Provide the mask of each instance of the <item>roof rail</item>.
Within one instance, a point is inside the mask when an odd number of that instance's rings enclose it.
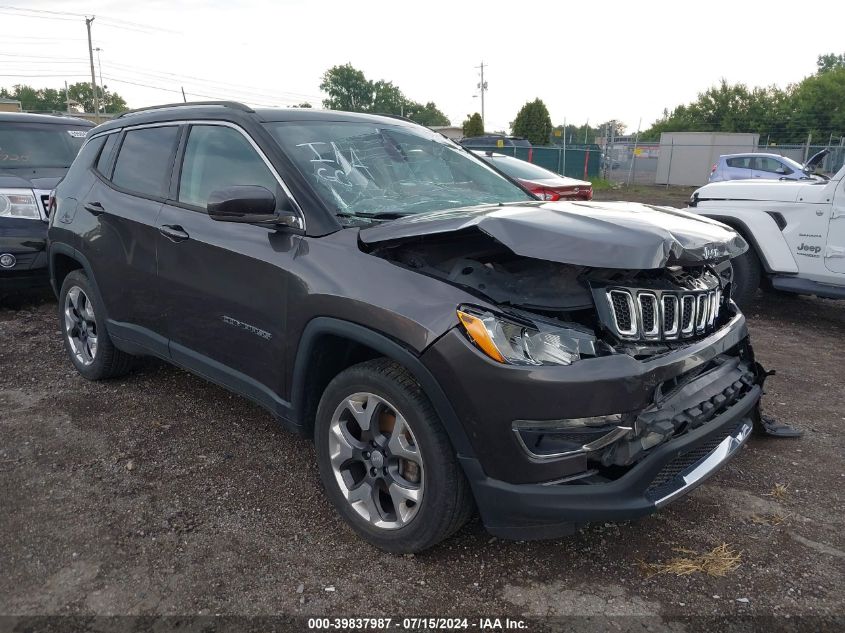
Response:
[[[253,109],[241,103],[233,101],[197,101],[193,102],[183,102],[157,105],[134,109],[122,113],[114,118],[120,118],[148,111],[161,109],[194,106],[215,106],[226,107],[243,111],[243,112],[254,113]]]

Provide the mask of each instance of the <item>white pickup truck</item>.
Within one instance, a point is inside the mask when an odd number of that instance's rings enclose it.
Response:
[[[712,183],[699,188],[693,193],[687,210],[728,224],[742,235],[751,246],[747,252],[733,260],[734,268],[733,297],[740,305],[749,303],[760,285],[780,291],[845,299],[845,165],[830,179],[816,176],[797,181],[738,180]]]

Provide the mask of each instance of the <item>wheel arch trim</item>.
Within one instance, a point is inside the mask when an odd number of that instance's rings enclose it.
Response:
[[[799,273],[795,260],[783,235],[774,218],[768,213],[756,211],[752,214],[728,213],[718,210],[708,210],[698,207],[696,213],[727,225],[740,233],[757,255],[766,273],[784,272],[789,273]]]
[[[331,317],[314,317],[305,327],[299,341],[293,368],[291,391],[292,408],[298,419],[304,414],[308,371],[312,353],[320,337],[327,335],[344,339],[369,347],[381,355],[397,362],[410,372],[420,385],[433,406],[445,428],[455,450],[461,457],[475,457],[467,435],[445,393],[434,376],[416,355],[391,338],[379,332],[358,324]]]
[[[86,257],[76,249],[69,245],[59,242],[51,242],[48,247],[49,253],[48,259],[50,279],[50,283],[57,297],[58,297],[62,287],[57,285],[56,274],[56,255],[64,255],[79,263],[81,267],[84,271],[94,291],[97,295],[98,302],[104,313],[104,318],[106,318],[107,310],[97,283],[90,263]]]

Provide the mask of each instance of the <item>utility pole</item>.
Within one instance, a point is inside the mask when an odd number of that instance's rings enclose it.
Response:
[[[181,90],[183,98],[183,102],[186,103],[187,103],[186,94],[185,96],[184,86],[181,86]]]
[[[91,25],[95,18],[94,16],[85,19],[87,31],[89,54],[91,81],[93,91],[94,111],[96,122],[100,123],[99,108],[99,100],[97,90],[97,86],[94,68],[93,53],[91,34]]]
[[[99,74],[100,81],[100,85],[103,91],[103,96],[105,101],[105,86],[103,81],[102,72],[100,53],[102,49],[98,47],[94,49],[97,53],[97,59]],[[100,106],[103,112],[105,111],[105,103],[101,103]]]
[[[481,105],[481,112],[482,126],[484,129],[485,113],[485,93],[488,89],[488,85],[484,78],[484,62],[482,61],[480,65],[480,81],[477,85],[480,91]]]
[[[67,106],[67,112],[69,115],[71,111],[70,106],[69,92],[67,80],[65,83],[66,102]]]

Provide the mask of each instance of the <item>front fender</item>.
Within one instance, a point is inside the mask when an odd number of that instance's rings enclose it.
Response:
[[[295,418],[300,419],[305,408],[306,380],[309,365],[315,345],[321,336],[330,335],[349,340],[371,348],[379,354],[395,361],[407,369],[414,377],[420,385],[436,411],[448,434],[454,448],[460,456],[474,457],[474,453],[466,433],[457,416],[451,403],[437,380],[421,361],[417,355],[393,339],[382,333],[358,324],[331,317],[316,317],[308,322],[299,341],[293,371],[291,391],[291,409]]]
[[[743,236],[755,250],[765,271],[771,273],[798,273],[799,269],[781,229],[773,217],[761,209],[719,208],[708,207],[706,202],[700,202],[698,206],[687,210],[731,226]]]

